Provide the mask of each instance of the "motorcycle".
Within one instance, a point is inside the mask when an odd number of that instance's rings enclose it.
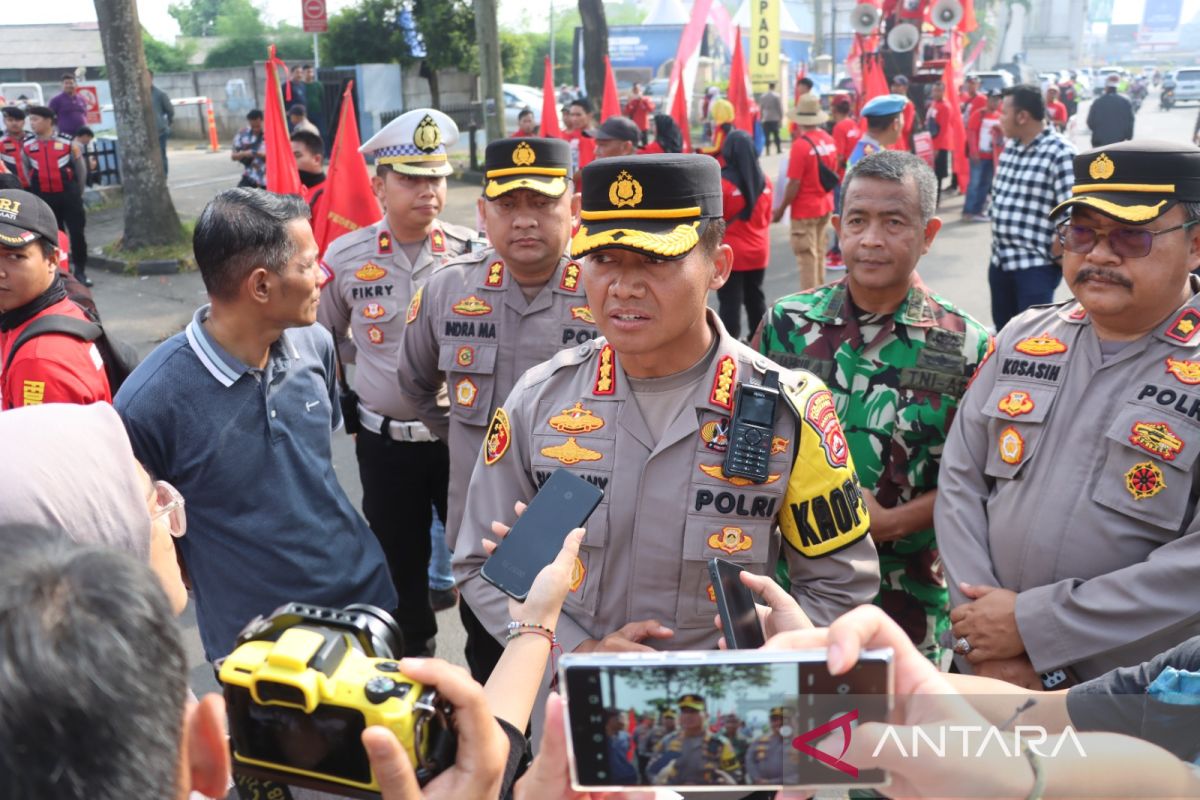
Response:
[[[1163,88],[1160,94],[1160,109],[1166,111],[1174,107],[1175,103],[1175,94],[1173,88]]]

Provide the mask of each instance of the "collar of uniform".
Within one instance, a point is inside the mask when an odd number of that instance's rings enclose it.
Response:
[[[1069,324],[1081,325],[1090,323],[1086,310],[1077,300],[1074,300],[1063,303],[1057,314],[1058,318]]]
[[[802,312],[804,316],[818,323],[842,326],[848,324],[846,313],[849,307],[848,276],[835,282],[804,293],[811,299],[811,304]],[[911,287],[893,317],[897,323],[912,327],[931,327],[935,325],[937,316],[936,309],[927,289],[918,275],[914,273]]]
[[[926,287],[918,275],[914,272],[911,288],[894,315],[895,322],[911,327],[932,327],[936,324],[937,316],[937,309]]]
[[[740,345],[726,330],[717,314],[711,307],[706,312],[706,321],[718,339],[716,350],[704,379],[699,384],[694,404],[698,408],[714,409],[727,413],[731,413],[738,380],[744,381],[751,376],[741,373],[739,366]],[[753,364],[763,373],[770,365],[765,356],[753,354]]]
[[[1154,336],[1163,341],[1181,347],[1195,348],[1200,342],[1200,277],[1192,274],[1189,278],[1189,285],[1193,294],[1188,301],[1169,316],[1166,322],[1155,331]]]
[[[214,378],[226,388],[231,387],[242,375],[254,369],[229,353],[208,333],[203,324],[208,315],[211,305],[207,304],[197,310],[185,330],[185,334],[189,344],[196,356]],[[273,356],[282,355],[285,361],[289,357],[299,359],[300,355],[295,345],[288,336],[287,331],[283,331],[279,339],[271,348]]]

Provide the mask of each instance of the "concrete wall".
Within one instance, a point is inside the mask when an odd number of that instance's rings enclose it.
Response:
[[[444,70],[439,73],[439,86],[442,104],[447,107],[465,105],[474,100],[477,76],[456,70]],[[432,100],[427,80],[420,77],[419,72],[414,69],[404,76],[403,85],[404,107],[408,109],[431,105]]]

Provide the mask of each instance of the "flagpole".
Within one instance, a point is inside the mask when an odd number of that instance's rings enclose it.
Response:
[[[549,53],[552,70],[555,68],[555,34],[554,30],[555,26],[554,13],[554,1],[550,0],[549,17]]]

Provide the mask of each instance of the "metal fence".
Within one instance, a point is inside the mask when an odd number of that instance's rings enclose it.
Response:
[[[84,154],[87,164],[87,182],[88,186],[97,185],[113,185],[121,183],[120,163],[117,139],[97,138],[90,143]],[[157,145],[157,138],[153,140]]]

